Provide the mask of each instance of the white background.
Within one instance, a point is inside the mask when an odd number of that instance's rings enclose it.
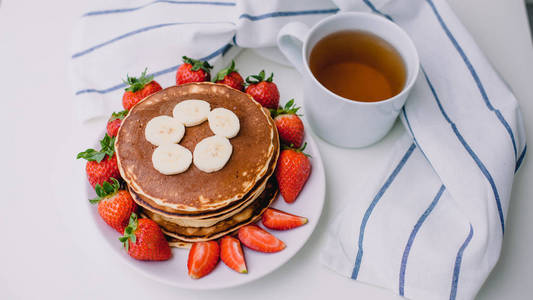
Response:
[[[94,121],[82,128],[72,116],[73,97],[67,75],[68,49],[72,25],[83,10],[83,3],[74,1],[41,1],[7,0],[0,3],[0,126],[1,130],[0,165],[0,185],[3,197],[0,218],[0,299],[110,299],[114,298],[131,299],[149,298],[166,299],[316,299],[328,298],[381,299],[397,299],[390,292],[365,285],[339,276],[319,264],[319,251],[326,234],[326,227],[345,200],[356,194],[363,181],[374,180],[365,174],[365,168],[381,164],[380,158],[386,156],[388,148],[403,129],[399,123],[381,143],[367,149],[351,150],[336,148],[317,138],[326,169],[327,183],[326,205],[318,228],[303,249],[284,266],[264,278],[241,287],[217,291],[191,291],[174,288],[147,279],[123,263],[111,252],[98,234],[88,214],[84,190],[84,162],[74,160],[75,154],[90,145],[92,137],[101,132],[105,124],[104,119]],[[530,143],[533,139],[533,88],[533,52],[523,0],[450,0],[450,4],[505,80],[509,83],[521,104]],[[531,198],[533,173],[528,155],[515,180],[501,260],[478,295],[479,299],[531,299],[533,292],[533,202]],[[264,68],[275,72],[283,102],[292,96],[301,101],[301,88],[298,75],[294,70],[260,59],[247,50],[237,60],[241,72],[248,74]]]

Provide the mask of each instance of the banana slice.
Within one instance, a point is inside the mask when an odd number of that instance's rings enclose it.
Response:
[[[228,161],[232,153],[232,146],[229,140],[223,136],[213,135],[215,136],[208,137],[197,143],[193,153],[193,161],[195,166],[202,171],[209,173],[217,171],[223,168]]]
[[[172,175],[181,173],[187,170],[192,162],[192,155],[190,151],[186,148],[180,145],[176,144],[165,144],[160,146],[155,149],[152,155],[152,162],[155,169],[161,173],[165,175]]]
[[[179,103],[174,107],[173,112],[173,116],[178,120],[188,127],[198,125],[207,120],[207,116],[210,111],[210,105],[208,102],[201,100],[186,100]]]
[[[176,119],[169,116],[163,115],[164,116],[159,116],[152,119],[147,123],[145,130],[145,137],[148,141],[154,145],[159,146],[165,144],[170,144],[177,143],[183,138],[185,131],[184,125]]]
[[[216,135],[223,136],[227,138],[231,138],[235,137],[238,133],[240,129],[240,123],[238,118],[235,113],[230,110],[223,108],[217,108],[208,113],[208,118],[209,126],[212,132]]]

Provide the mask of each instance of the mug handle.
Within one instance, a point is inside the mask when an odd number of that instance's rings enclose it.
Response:
[[[302,50],[304,42],[307,36],[309,31],[309,27],[303,23],[299,22],[292,22],[285,25],[279,32],[277,36],[277,43],[280,50],[289,61],[297,70],[301,74],[303,75],[305,70],[304,59],[302,55]]]

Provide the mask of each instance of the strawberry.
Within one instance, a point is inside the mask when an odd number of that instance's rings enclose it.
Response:
[[[210,70],[213,67],[206,61],[195,60],[185,56],[182,57],[184,63],[178,67],[176,75],[176,85],[179,85],[192,82],[202,82],[210,80]]]
[[[120,183],[115,178],[111,178],[112,184],[104,180],[103,185],[97,184],[95,190],[98,197],[88,200],[93,204],[98,204],[98,212],[104,221],[109,225],[123,235],[125,228],[128,224],[129,219],[132,213],[136,210],[137,206],[129,193],[125,190],[120,190]]]
[[[247,247],[256,251],[268,253],[277,252],[283,250],[286,246],[283,242],[264,230],[259,227],[255,225],[247,225],[240,228],[238,232],[238,237],[241,242]]]
[[[308,218],[298,216],[291,214],[275,209],[271,208],[267,208],[262,217],[262,222],[264,226],[270,229],[279,230],[286,230],[295,228],[303,225],[308,222]]]
[[[97,151],[93,149],[87,149],[86,151],[78,153],[77,159],[82,158],[87,160],[86,169],[87,176],[90,184],[94,187],[98,184],[102,185],[104,181],[110,182],[110,178],[121,178],[117,163],[116,157],[114,153],[114,144],[115,138],[106,134],[104,138],[100,142],[101,150]]]
[[[292,145],[298,148],[302,146],[304,135],[304,127],[303,123],[297,114],[299,107],[295,107],[294,103],[294,99],[289,100],[283,108],[271,109],[271,113],[278,131],[281,142],[285,143],[287,145]]]
[[[146,68],[139,78],[131,77],[127,76],[127,80],[123,82],[128,85],[123,96],[122,100],[123,106],[125,110],[129,110],[135,105],[143,99],[152,94],[161,90],[162,90],[161,86],[157,82],[153,80],[154,76],[146,76],[147,69]]]
[[[306,182],[311,172],[311,165],[308,156],[303,151],[307,145],[305,144],[300,148],[295,149],[291,147],[283,146],[279,156],[277,166],[275,171],[275,175],[279,185],[279,189],[281,194],[287,203],[293,203],[296,199]]]
[[[108,121],[107,126],[107,134],[112,137],[115,137],[117,134],[123,119],[127,114],[129,110],[124,110],[117,113],[113,112],[112,115]]]
[[[198,279],[210,273],[214,269],[217,264],[219,260],[220,249],[217,241],[208,241],[206,242],[197,242],[193,244],[189,252],[188,260],[187,264],[189,276],[194,279]]]
[[[266,80],[264,69],[257,75],[252,75],[247,77],[245,81],[249,84],[246,89],[246,93],[250,95],[258,102],[264,107],[274,109],[278,107],[280,95],[276,84],[272,82],[273,78],[273,72]]]
[[[232,59],[231,65],[226,68],[219,71],[212,81],[216,83],[224,84],[229,86],[242,92],[244,88],[244,81],[242,77],[235,68],[235,63]]]
[[[227,266],[236,271],[240,273],[247,273],[247,270],[243,252],[240,241],[232,236],[226,236],[221,239],[220,243],[221,251],[220,255],[221,259]]]
[[[138,219],[136,214],[132,213],[130,217],[128,226],[125,228],[123,236],[119,238],[125,248],[130,256],[138,260],[161,261],[170,259],[172,255],[170,247],[166,239],[159,226],[153,220],[145,218]]]

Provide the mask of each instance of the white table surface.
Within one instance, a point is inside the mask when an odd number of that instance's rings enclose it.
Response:
[[[100,132],[106,122],[103,118],[81,127],[72,116],[72,95],[67,74],[68,48],[72,25],[83,10],[82,3],[74,1],[41,1],[7,0],[0,3],[0,93],[2,100],[0,123],[2,141],[0,186],[3,194],[3,212],[0,217],[0,299],[117,299],[139,299],[148,297],[160,299],[291,299],[353,298],[358,299],[401,299],[389,292],[338,276],[319,264],[319,250],[325,238],[326,227],[340,207],[340,201],[356,194],[360,183],[365,176],[365,167],[382,163],[379,158],[386,156],[390,143],[404,130],[399,123],[385,140],[367,149],[351,150],[337,148],[317,139],[325,163],[327,179],[327,196],[325,209],[317,229],[305,247],[284,266],[261,280],[236,288],[216,291],[192,291],[179,289],[152,281],[137,273],[114,256],[98,234],[89,217],[83,187],[84,163],[73,159],[76,153],[89,145],[91,137]],[[533,89],[533,53],[523,0],[450,0],[451,5],[519,99],[526,124],[529,142],[533,141]],[[529,155],[515,180],[501,259],[479,294],[478,299],[531,299],[533,292],[533,260],[529,258],[533,252],[533,203],[528,196],[532,194],[533,169],[529,164]],[[238,58],[239,68],[247,74],[265,66],[274,71],[283,98],[294,97],[301,101],[301,88],[298,75],[294,70],[260,59],[248,50]]]

